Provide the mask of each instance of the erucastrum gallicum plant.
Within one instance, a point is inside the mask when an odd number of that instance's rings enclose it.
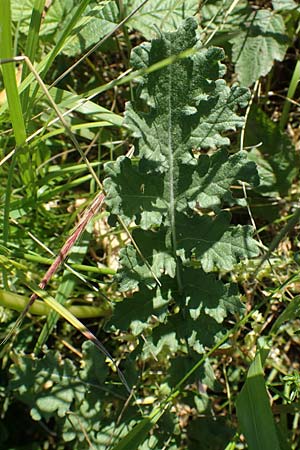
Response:
[[[225,134],[243,125],[244,118],[236,114],[237,108],[247,106],[248,90],[236,86],[228,87],[222,78],[225,68],[219,61],[225,56],[220,48],[202,48],[198,37],[196,20],[190,18],[176,32],[165,33],[150,43],[144,43],[133,50],[131,60],[134,69],[145,69],[173,55],[178,55],[188,49],[195,49],[188,57],[175,59],[172,64],[138,78],[132,101],[126,104],[125,123],[134,138],[135,153],[132,159],[123,156],[106,165],[107,177],[105,181],[106,201],[111,214],[119,216],[125,224],[133,227],[132,235],[135,245],[131,244],[122,249],[120,256],[121,269],[118,274],[121,291],[130,293],[116,307],[110,323],[115,329],[128,330],[137,337],[142,333],[147,336],[147,344],[158,358],[172,354],[171,373],[176,373],[172,383],[209,347],[219,340],[226,327],[224,320],[228,315],[241,313],[243,309],[236,284],[223,282],[216,273],[230,271],[239,260],[257,255],[258,251],[250,226],[231,225],[231,215],[227,208],[240,201],[234,198],[231,186],[240,182],[258,185],[258,177],[254,162],[248,161],[246,152],[240,151],[232,154],[228,151],[229,139]]]

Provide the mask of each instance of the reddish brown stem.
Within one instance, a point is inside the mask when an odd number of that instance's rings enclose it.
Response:
[[[86,227],[90,221],[97,213],[101,207],[104,201],[105,197],[104,193],[99,193],[95,198],[92,203],[84,212],[79,222],[74,231],[71,235],[66,241],[54,261],[49,268],[45,274],[39,285],[40,289],[44,289],[61,264],[64,262],[73,246],[77,241],[82,234]],[[33,293],[30,298],[28,303],[20,315],[19,320],[21,322],[38,296],[37,294]]]

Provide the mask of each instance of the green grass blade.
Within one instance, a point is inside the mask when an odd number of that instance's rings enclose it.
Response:
[[[51,66],[56,57],[63,47],[69,35],[80,18],[82,13],[86,8],[90,0],[83,0],[75,11],[68,24],[65,28],[62,34],[58,40],[55,46],[42,61],[38,64],[36,68],[37,72],[42,74],[42,77],[46,75],[47,72]],[[22,93],[27,89],[28,89],[32,82],[36,81],[32,72],[25,79],[23,76],[23,80],[20,87],[19,92]],[[2,11],[6,2],[10,4],[10,0],[1,1],[0,4],[0,26],[4,18]],[[39,86],[36,86],[30,97],[30,102],[33,102],[39,89]],[[5,102],[0,109],[0,115],[7,108]],[[2,42],[0,38],[0,54],[1,56]],[[2,56],[3,58],[11,57],[11,52],[8,56]],[[37,23],[37,19],[35,19],[35,27]],[[34,45],[34,40],[30,46]]]
[[[238,419],[240,424],[241,430],[245,437],[248,445],[249,450],[280,450],[280,446],[273,417],[265,384],[263,369],[263,365],[269,350],[264,343],[259,349],[249,369],[246,381],[237,399],[236,403]]]
[[[156,408],[150,416],[144,418],[115,446],[114,446],[112,450],[133,450],[138,449],[140,445],[144,442],[147,437],[149,432],[162,416],[166,409]]]
[[[5,250],[7,251],[9,246],[10,254],[11,258],[15,259],[24,259],[27,261],[50,266],[54,261],[54,259],[45,257],[33,252],[27,253],[22,251],[16,246],[16,247],[9,242],[5,246]],[[94,266],[82,264],[78,264],[68,264],[68,268],[70,266],[72,270],[80,272],[90,273],[98,275],[116,275],[116,270],[115,270],[104,265],[102,266]],[[0,240],[0,244],[4,244]],[[1,254],[1,248],[0,251]]]
[[[69,22],[63,31],[60,37],[53,48],[41,62],[37,65],[36,69],[38,73],[40,73],[42,78],[46,75],[53,62],[66,43],[69,36],[72,32],[75,26],[81,17],[82,14],[90,2],[90,0],[82,0],[78,7],[75,11]],[[28,89],[32,82],[35,82],[35,77],[31,72],[25,79],[23,76],[23,80],[19,90],[22,94],[26,89]],[[31,95],[30,100],[32,103],[36,96],[40,86],[36,86]],[[6,108],[5,103],[0,110],[0,115]],[[2,5],[4,2],[0,3],[0,14],[1,12]],[[1,15],[0,17],[0,25],[1,23]],[[37,23],[37,19],[35,19],[35,23]]]
[[[36,70],[41,73],[41,77],[44,78],[51,66],[56,57],[65,45],[67,39],[72,32],[75,26],[86,8],[90,2],[90,0],[82,0],[73,15],[70,19],[68,24],[64,29],[60,37],[51,51],[39,66]],[[32,93],[31,98],[31,105],[34,100],[39,90],[38,84]]]
[[[4,206],[3,223],[3,232],[2,237],[5,248],[6,247],[9,239],[10,225],[10,215],[11,195],[13,175],[16,163],[16,157],[14,153],[13,158],[8,170],[7,181],[6,185],[5,198]],[[3,285],[5,289],[8,289],[8,285],[7,272],[3,266],[2,270],[3,280]]]
[[[26,141],[26,131],[21,104],[16,81],[15,62],[7,62],[13,57],[12,42],[12,36],[11,9],[10,0],[4,0],[0,2],[0,58],[2,61],[2,68],[3,78],[10,115],[17,148],[16,156],[20,174],[27,193],[32,198],[35,194],[35,177],[31,161],[30,153]],[[7,195],[10,196],[10,193],[7,189]]]
[[[271,329],[270,334],[271,336],[277,334],[281,325],[286,322],[291,320],[295,320],[299,316],[300,312],[300,295],[296,295],[291,301],[285,309],[279,316],[274,323]]]
[[[35,61],[35,57],[37,53],[39,40],[39,32],[41,24],[42,18],[42,14],[45,6],[46,0],[36,0],[33,6],[32,13],[25,50],[25,55],[33,62]],[[21,101],[22,107],[24,112],[26,112],[29,95],[29,87],[21,94]],[[25,64],[23,68],[22,78],[25,79],[29,72],[29,67]]]
[[[267,251],[262,257],[260,260],[259,264],[258,264],[254,273],[253,278],[255,278],[263,264],[269,258],[271,254],[277,247],[285,235],[291,231],[296,225],[299,222],[300,218],[300,208],[297,208],[286,224],[281,230],[273,239],[271,242]]]
[[[9,62],[2,65],[2,69],[4,84],[6,90],[6,94],[9,107],[10,116],[17,146],[22,146],[26,140],[26,131],[17,86],[15,68],[15,63]],[[8,59],[13,57],[12,35],[11,32],[12,28],[11,17],[11,9],[10,0],[2,0],[0,3],[0,59]]]
[[[24,280],[24,284],[35,294],[39,297],[42,298],[45,303],[68,322],[76,329],[87,339],[93,342],[100,352],[104,354],[114,365],[118,373],[120,379],[127,391],[131,394],[131,390],[122,372],[121,372],[113,358],[103,345],[89,329],[73,314],[65,307],[57,302],[57,301],[44,290],[34,283],[30,282]]]
[[[13,130],[17,147],[17,152],[10,167],[9,172],[5,195],[5,206],[3,224],[3,239],[5,243],[8,239],[9,235],[9,221],[10,201],[12,185],[12,178],[15,162],[17,162],[21,176],[23,182],[26,190],[30,197],[34,194],[34,176],[32,171],[30,158],[27,146],[25,145],[26,137],[26,132],[16,79],[15,64],[12,62],[2,65],[3,78]],[[10,0],[4,0],[0,2],[0,59],[9,59],[13,57],[11,13],[11,9]],[[7,286],[7,283],[5,271],[3,271],[4,286]]]
[[[58,54],[64,46],[67,39],[72,32],[75,26],[83,13],[90,2],[90,0],[82,0],[77,8],[74,13],[57,42],[55,46],[50,53],[42,72],[42,76],[46,76],[45,75],[51,66],[52,63]]]
[[[279,123],[280,129],[283,131],[288,121],[288,117],[291,105],[291,101],[289,100],[292,100],[295,94],[298,84],[300,80],[300,60],[298,60],[295,67],[292,78],[290,82],[288,90],[287,97],[285,101],[281,117]]]

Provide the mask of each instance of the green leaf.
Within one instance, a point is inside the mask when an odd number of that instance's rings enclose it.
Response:
[[[290,188],[293,181],[297,175],[299,170],[299,159],[297,156],[294,145],[286,134],[281,131],[279,125],[275,123],[260,109],[256,107],[252,107],[251,112],[248,119],[245,136],[245,145],[255,147],[249,153],[249,158],[256,162],[261,181],[260,185],[256,189],[261,195],[285,196]]]
[[[239,0],[237,3],[236,1],[232,10],[233,5],[231,0],[207,0],[203,5],[201,9],[201,17],[203,21],[206,26],[209,24],[210,27],[219,28],[221,24],[231,30],[236,26],[241,24],[243,22],[245,13],[246,11],[250,12],[248,1],[246,0]],[[228,10],[230,10],[230,14],[228,16]]]
[[[120,287],[121,291],[126,291],[135,289],[139,284],[144,285],[150,289],[154,287],[156,283],[155,277],[159,278],[167,273],[173,279],[176,273],[176,262],[174,257],[167,248],[164,242],[166,238],[164,229],[158,232],[143,232],[143,230],[135,230],[132,235],[142,253],[143,259],[133,246],[129,245],[120,251],[120,259],[123,269],[117,276],[120,283]]]
[[[273,66],[274,60],[282,61],[285,55],[288,45],[288,39],[286,34],[284,21],[281,15],[275,14],[268,10],[261,9],[251,12],[245,19],[242,25],[241,34],[230,41],[233,45],[232,50],[232,57],[240,83],[244,86],[250,86],[260,77],[268,74]]]
[[[250,227],[244,226],[230,226],[231,215],[227,212],[223,212],[214,218],[207,216],[198,216],[191,219],[182,218],[182,222],[178,224],[178,242],[185,252],[185,258],[191,258],[192,255],[200,262],[204,271],[209,272],[217,269],[232,270],[234,266],[240,258],[251,258],[257,256],[258,252],[257,244],[251,236]],[[188,236],[184,233],[187,228],[189,231]]]
[[[171,316],[166,324],[160,324],[154,329],[152,338],[153,344],[148,351],[149,342],[145,349],[145,353],[150,350],[150,354],[156,356],[160,355],[163,359],[169,357],[179,350],[185,353],[193,351],[199,354],[204,354],[207,347],[210,348],[218,342],[225,335],[225,330],[223,326],[210,316],[202,312],[199,317],[195,320],[184,312],[183,308],[184,313],[179,312],[178,314]],[[199,311],[195,308],[196,315]],[[200,305],[199,309],[204,305]]]
[[[125,223],[129,224],[131,220],[135,220],[144,229],[150,228],[154,225],[158,226],[162,223],[163,215],[166,209],[166,204],[164,200],[159,197],[163,190],[163,179],[158,175],[149,175],[141,173],[138,168],[134,166],[129,158],[125,157],[121,157],[114,163],[108,163],[105,165],[106,173],[110,178],[104,180],[104,186],[107,190],[106,202],[114,214],[121,214]]]
[[[190,422],[187,431],[189,446],[189,450],[218,450],[226,448],[226,443],[234,436],[234,431],[229,421],[223,417],[212,418],[201,417]]]
[[[12,379],[9,386],[11,390],[17,390],[21,400],[31,407],[31,414],[34,420],[40,420],[42,417],[46,419],[57,415],[62,418],[69,409],[78,389],[78,380],[75,379],[76,371],[73,363],[69,360],[59,363],[60,357],[58,353],[50,352],[41,359],[34,359],[28,356],[18,357],[17,359],[18,363],[10,368]]]
[[[141,334],[145,329],[149,329],[154,317],[158,326],[154,331],[156,346],[155,354],[160,353],[165,345],[169,348],[173,346],[172,342],[185,338],[189,339],[192,347],[201,353],[204,349],[203,345],[211,345],[222,330],[219,324],[230,314],[236,314],[243,315],[244,307],[240,301],[238,291],[235,284],[225,285],[212,274],[208,274],[198,269],[185,268],[183,275],[185,290],[184,295],[180,295],[176,290],[176,282],[161,277],[163,288],[157,288],[153,290],[142,288],[132,296],[116,304],[113,317],[109,323],[114,327],[122,330],[129,330],[135,335]],[[184,322],[181,315],[173,317],[169,314],[168,305],[175,300],[184,312]]]
[[[69,15],[75,7],[76,3],[74,0],[56,0],[52,2],[45,16],[45,19],[42,24],[40,32],[40,36],[48,37],[49,35],[56,34],[60,31],[62,31],[65,24],[69,17]]]
[[[272,326],[270,333],[270,335],[278,333],[280,326],[284,323],[288,321],[295,320],[298,316],[299,318],[300,310],[300,296],[295,296],[279,316],[276,320]]]
[[[280,447],[268,395],[265,384],[263,369],[264,362],[269,350],[264,343],[259,349],[249,369],[246,381],[236,401],[237,413],[242,433],[245,435],[249,450],[280,450]]]
[[[30,21],[31,16],[34,3],[34,0],[24,0],[23,2],[19,2],[16,0],[11,0],[12,21],[17,22],[18,22],[19,30],[24,33],[28,32]]]
[[[209,35],[209,40],[210,45],[219,45],[224,49],[226,53],[230,54],[231,50],[230,39],[241,35],[241,26],[244,22],[246,17],[251,11],[248,0],[241,0],[233,2],[230,0],[206,0],[201,6],[200,15],[201,13],[201,25],[204,35]]]
[[[251,235],[251,226],[231,226],[231,214],[222,210],[223,204],[236,202],[230,187],[240,181],[259,184],[255,165],[249,161],[245,151],[230,155],[225,147],[230,143],[228,133],[243,125],[244,119],[236,114],[236,108],[247,105],[248,91],[235,85],[230,89],[220,77],[224,75],[224,68],[220,61],[224,53],[218,48],[203,49],[199,46],[195,19],[189,19],[174,33],[165,33],[150,44],[143,44],[132,51],[131,61],[135,69],[145,68],[194,46],[195,54],[176,61],[171,65],[138,78],[133,101],[127,104],[124,124],[132,131],[136,152],[134,159],[121,157],[105,166],[108,176],[104,182],[107,204],[113,214],[119,215],[126,224],[135,224],[132,235],[135,246],[127,245],[120,253],[121,268],[117,276],[122,292],[135,291],[134,294],[116,305],[110,326],[131,331],[135,335],[153,329],[153,354],[164,354],[168,349],[172,353],[186,346],[201,354],[205,347],[213,345],[224,332],[222,323],[229,314],[241,314],[243,310],[237,290],[233,285],[226,285],[207,272],[217,270],[231,270],[240,259],[257,255],[257,246]]]
[[[55,418],[57,430],[62,431],[63,439],[67,442],[76,440],[80,443],[86,440],[87,434],[92,442],[97,442],[97,435],[102,428],[101,424],[102,406],[104,394],[103,386],[109,370],[105,364],[105,359],[95,348],[91,342],[85,342],[82,347],[83,354],[80,371],[70,359],[65,359],[57,352],[49,351],[44,357],[40,359],[18,354],[14,355],[14,363],[10,368],[11,379],[8,388],[15,393],[18,399],[29,407],[32,418],[36,420]],[[82,443],[80,448],[85,448]]]
[[[221,149],[210,157],[207,155],[199,155],[197,169],[191,172],[187,166],[182,166],[182,171],[185,176],[180,178],[180,193],[178,197],[178,211],[184,211],[187,206],[194,209],[198,204],[200,208],[218,211],[222,204],[225,200],[234,202],[230,189],[232,185],[240,181],[248,183],[254,186],[258,185],[259,181],[254,163],[249,161],[247,153],[241,151],[235,154],[229,156],[225,149]]]
[[[116,3],[110,0],[106,0],[88,7],[84,15],[80,20],[68,39],[68,42],[62,52],[68,56],[75,56],[83,52],[98,41],[115,28],[119,20],[119,11]]]
[[[159,226],[163,223],[168,224],[167,216],[169,203],[170,187],[166,186],[160,173],[145,173],[141,163],[139,167],[131,162],[129,158],[121,157],[114,163],[106,163],[106,170],[109,177],[104,183],[107,193],[106,201],[113,213],[122,215],[123,220],[128,224],[133,220],[144,229],[148,229],[154,226]],[[182,164],[179,168],[179,175],[177,183],[177,194],[174,206],[179,213],[193,209],[198,203],[201,208],[219,210],[223,199],[231,199],[230,186],[239,180],[257,185],[258,179],[254,163],[248,161],[248,155],[243,151],[229,157],[227,151],[223,149],[211,156],[205,155],[200,155],[197,161],[192,164]],[[158,158],[161,159],[161,152]]]
[[[169,156],[167,139],[170,133],[172,148],[176,149],[178,143],[182,142],[183,148],[175,150],[175,158],[186,164],[192,164],[191,158],[184,154],[189,149],[198,151],[230,144],[229,138],[222,135],[225,131],[235,130],[243,125],[244,119],[235,113],[239,106],[246,106],[249,96],[247,90],[234,86],[230,89],[226,85],[224,80],[217,78],[224,74],[224,67],[219,63],[224,56],[222,50],[217,48],[199,49],[196,54],[189,58],[189,64],[184,65],[182,61],[175,62],[172,66],[172,70],[169,74],[167,69],[152,73],[139,80],[139,96],[146,101],[151,108],[149,112],[143,114],[137,110],[136,106],[141,106],[137,100],[136,105],[128,103],[126,108],[125,125],[131,129],[133,136],[139,138],[139,154],[141,158],[147,158],[147,166],[144,170],[151,170],[149,163],[153,161],[154,168],[158,166],[158,160],[162,165],[161,172],[167,169]],[[160,60],[181,52],[196,44],[195,36],[187,35],[184,46],[179,37],[170,42],[167,38],[163,45],[159,46],[154,42],[151,48],[146,43],[134,51],[131,61],[135,69],[139,69],[155,63]],[[165,103],[166,98],[169,102]]]
[[[129,26],[137,30],[148,39],[154,38],[158,29],[164,32],[169,31],[174,31],[182,22],[182,20],[195,14],[198,9],[198,0],[185,0],[184,2],[176,0],[164,0],[163,2],[159,0],[152,0],[147,3],[132,17],[128,23]],[[127,8],[127,14],[134,9],[140,4],[140,0],[128,0],[124,2]]]
[[[74,0],[56,0],[52,2],[46,15],[40,30],[40,36],[48,36],[57,32],[61,27],[64,21],[67,17],[70,12],[74,7]],[[30,21],[35,0],[26,0],[23,2],[19,2],[16,0],[11,0],[12,10],[12,20],[18,22],[19,26],[19,30],[26,35],[28,32]]]
[[[94,385],[99,384],[99,385],[103,384],[108,374],[108,368],[105,362],[103,355],[99,355],[99,352],[93,343],[89,341],[85,341],[82,346],[83,354],[83,365],[80,371],[80,379],[84,380],[94,384]]]
[[[130,330],[134,336],[142,333],[145,329],[149,327],[153,314],[160,321],[164,320],[166,316],[168,303],[171,299],[170,291],[162,292],[158,287],[155,291],[140,287],[139,291],[133,294],[133,296],[116,304],[114,311],[114,318],[110,321],[109,325],[111,325],[115,328],[125,330]]]
[[[298,4],[293,0],[272,0],[272,5],[274,10],[276,11],[278,10],[282,11],[287,11],[292,10],[298,7]]]
[[[189,308],[189,314],[193,320],[197,320],[200,316],[201,310],[208,316],[212,317],[217,323],[222,323],[225,317],[230,313],[243,313],[244,311],[243,305],[240,302],[237,289],[235,285],[224,285],[222,281],[216,280],[215,276],[211,274],[206,274],[199,270],[194,270],[189,268],[184,270],[185,294],[185,301]]]

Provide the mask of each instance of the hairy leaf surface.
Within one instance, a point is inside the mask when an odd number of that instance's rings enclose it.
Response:
[[[101,420],[103,416],[103,404],[105,397],[103,386],[108,374],[108,370],[103,357],[91,342],[85,342],[82,347],[81,369],[75,366],[72,360],[67,358],[63,359],[58,352],[50,351],[42,358],[38,359],[25,355],[15,354],[15,362],[10,369],[11,379],[9,385],[9,390],[14,391],[18,399],[29,407],[32,418],[37,421],[43,420],[48,421],[52,418],[56,418],[57,432],[62,433],[65,442],[73,441],[72,448],[88,449],[85,444],[87,432],[91,441],[96,444],[101,427]],[[99,448],[108,448],[104,446]]]
[[[257,256],[257,246],[251,235],[251,226],[231,225],[231,214],[222,208],[235,202],[232,186],[244,182],[258,185],[258,176],[254,163],[248,160],[246,152],[228,154],[229,134],[243,125],[244,119],[236,113],[238,108],[247,106],[248,91],[236,86],[228,87],[223,79],[224,67],[220,61],[224,56],[222,50],[215,48],[204,49],[200,46],[195,19],[189,19],[174,33],[164,33],[150,44],[143,44],[132,51],[131,61],[134,69],[145,69],[162,60],[191,48],[195,50],[191,56],[175,60],[173,64],[138,78],[133,100],[127,104],[124,124],[131,130],[135,146],[135,158],[121,157],[106,165],[107,177],[104,182],[108,207],[113,214],[119,215],[127,225],[136,224],[132,234],[135,245],[127,245],[120,253],[121,268],[118,275],[121,290],[134,292],[117,305],[110,325],[115,328],[128,329],[135,335],[153,330],[153,354],[163,354],[169,348],[169,355],[187,351],[187,346],[199,354],[225,332],[222,323],[229,314],[240,314],[243,310],[237,290],[231,283],[226,285],[211,272],[232,270],[239,259]]]

